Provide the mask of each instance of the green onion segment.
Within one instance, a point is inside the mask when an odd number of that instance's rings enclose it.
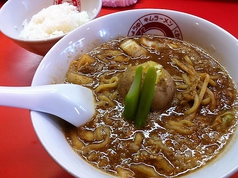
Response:
[[[141,90],[142,76],[143,68],[144,67],[140,66],[136,69],[136,72],[135,77],[129,90],[125,98],[124,118],[129,121],[135,120],[134,121],[134,123],[136,127],[143,127],[146,123],[148,115],[154,95],[155,85],[157,75],[155,67],[150,67],[147,71],[142,88]]]
[[[136,114],[138,103],[140,95],[141,86],[142,76],[142,71],[143,67],[141,66],[139,66],[136,70],[135,76],[131,86],[125,98],[125,104],[124,113],[124,118],[129,121],[132,121],[134,118]]]
[[[147,71],[142,88],[140,96],[136,114],[135,119],[135,126],[138,127],[143,127],[146,123],[146,122],[153,98],[154,97],[155,83],[157,76],[155,67],[150,67]]]

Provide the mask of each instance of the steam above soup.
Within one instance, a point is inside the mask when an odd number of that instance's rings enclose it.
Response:
[[[115,176],[124,177],[174,177],[187,174],[203,166],[217,156],[228,142],[234,131],[237,124],[237,93],[231,78],[221,65],[205,52],[192,44],[178,40],[149,35],[140,37],[123,37],[103,44],[72,62],[66,77],[66,83],[76,83],[91,88],[94,92],[96,103],[96,115],[86,125],[76,128],[66,124],[62,125],[67,140],[74,150],[84,159],[95,167]],[[125,98],[135,77],[136,68],[141,65],[146,72],[146,66],[152,65],[157,67],[157,76],[153,101],[144,127],[139,128],[134,125],[134,120],[130,121],[124,119]],[[142,77],[142,84],[145,79]]]

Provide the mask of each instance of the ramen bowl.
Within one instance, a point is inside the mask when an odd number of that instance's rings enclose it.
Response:
[[[39,37],[39,38],[35,39],[31,38],[23,38],[19,36],[24,27],[23,25],[30,22],[32,16],[40,12],[44,8],[46,8],[54,4],[59,4],[66,1],[44,0],[38,1],[26,0],[22,1],[14,0],[8,0],[2,7],[0,13],[0,29],[3,34],[14,41],[15,43],[29,51],[41,55],[45,55],[52,46],[67,33],[61,33],[58,35],[43,39]],[[101,9],[102,4],[102,0],[78,0],[76,1],[72,1],[76,7],[81,11],[86,11],[88,15],[88,19],[89,21],[95,18],[99,13]],[[12,15],[17,13],[17,16]]]
[[[43,59],[36,72],[31,86],[33,86],[64,82],[67,71],[72,60],[81,55],[87,52],[100,44],[122,36],[129,36],[147,34],[153,34],[175,38],[192,43],[202,48],[221,63],[229,73],[236,85],[238,82],[237,70],[238,66],[237,60],[238,56],[238,42],[236,38],[218,26],[208,21],[192,15],[180,12],[170,10],[152,9],[139,9],[120,12],[104,16],[96,19],[83,25],[63,38],[53,46]],[[42,144],[54,160],[73,176],[85,178],[92,177],[102,178],[111,176],[93,167],[76,154],[67,142],[57,119],[50,115],[38,112],[31,111],[31,115],[33,126]],[[235,133],[226,147],[218,157],[211,161],[201,168],[182,177],[200,178],[201,177],[224,177],[232,174],[238,169],[238,156],[237,152],[238,148],[238,130],[236,129]]]

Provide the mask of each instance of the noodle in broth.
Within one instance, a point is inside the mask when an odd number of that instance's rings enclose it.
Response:
[[[75,151],[84,159],[95,167],[115,176],[122,177],[175,177],[187,174],[203,166],[208,162],[216,157],[222,150],[229,140],[233,133],[237,124],[237,92],[232,80],[228,74],[221,65],[205,52],[201,49],[189,43],[179,40],[149,35],[140,37],[123,37],[103,44],[77,59],[72,62],[66,77],[66,83],[76,83],[91,88],[94,92],[96,103],[96,113],[92,120],[85,125],[78,128],[75,128],[65,123],[63,127],[65,135],[69,143]],[[119,93],[118,88],[118,84],[123,73],[131,66],[137,66],[149,60],[157,62],[171,75],[176,88],[175,93],[169,105],[159,110],[153,110],[149,113],[146,125],[142,128],[136,128],[133,123],[126,121],[123,117],[124,103],[124,99]],[[121,43],[129,39],[128,43],[133,44],[137,50],[133,51],[122,47]]]

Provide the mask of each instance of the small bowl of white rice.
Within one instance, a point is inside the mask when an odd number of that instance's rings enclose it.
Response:
[[[102,0],[65,0],[61,1],[57,0],[43,0],[39,1],[35,0],[8,0],[2,7],[0,11],[0,29],[3,34],[11,39],[19,45],[29,51],[42,56],[46,54],[56,42],[60,40],[65,35],[93,19],[97,17],[101,9],[102,5]]]

